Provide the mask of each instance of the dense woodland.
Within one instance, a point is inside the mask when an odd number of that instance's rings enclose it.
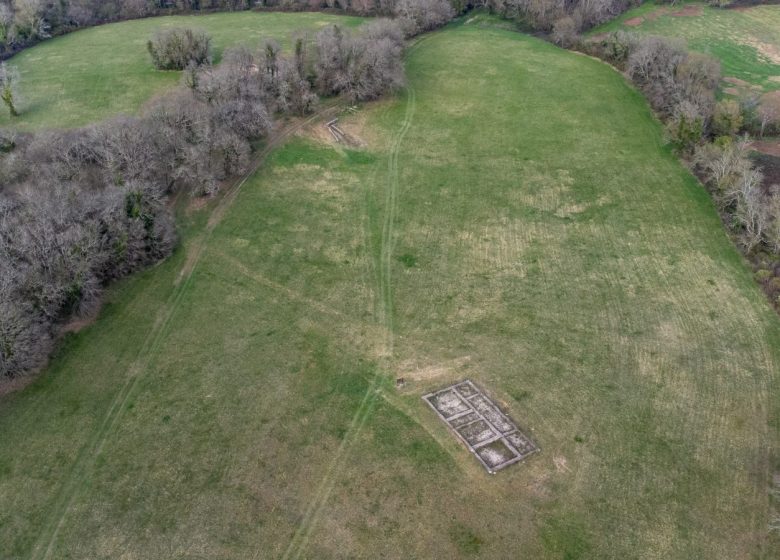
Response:
[[[420,30],[430,29],[434,22],[448,21],[453,15],[475,7],[486,7],[506,17],[523,19],[536,29],[549,31],[557,24],[559,28],[572,25],[576,31],[589,28],[612,18],[640,2],[636,0],[455,0],[447,2],[435,0],[8,0],[0,0],[0,55],[6,56],[46,38],[86,26],[120,20],[174,13],[259,9],[304,10],[321,10],[326,9],[364,15],[399,17],[405,26],[414,25]]]
[[[175,226],[166,201],[169,194],[180,192],[199,195],[215,193],[221,182],[246,170],[251,158],[251,141],[269,135],[276,115],[311,113],[321,96],[341,95],[351,101],[371,100],[404,84],[402,57],[404,34],[398,22],[379,18],[363,26],[357,34],[335,25],[322,29],[311,41],[302,35],[296,38],[292,54],[283,53],[276,41],[268,39],[257,52],[240,46],[226,51],[219,66],[211,66],[201,50],[205,40],[189,43],[190,51],[178,51],[188,30],[173,30],[153,37],[154,62],[169,55],[185,68],[180,88],[159,98],[139,117],[120,117],[80,129],[23,134],[3,133],[0,144],[5,153],[0,161],[0,376],[13,377],[43,364],[60,325],[74,315],[85,313],[98,303],[101,290],[110,281],[168,256],[176,243]]]

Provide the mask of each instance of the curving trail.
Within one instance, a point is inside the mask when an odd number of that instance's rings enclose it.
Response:
[[[316,120],[328,117],[339,109],[338,103],[334,101],[325,105],[307,119],[294,122],[270,136],[266,145],[253,159],[246,173],[233,182],[211,213],[204,233],[193,241],[178,280],[166,302],[158,311],[154,324],[133,362],[129,365],[126,381],[117,392],[110,406],[87,442],[81,449],[66,476],[54,501],[30,556],[31,560],[45,560],[52,557],[58,534],[65,522],[71,505],[78,496],[83,482],[88,479],[96,461],[104,446],[121,422],[129,398],[150,369],[162,342],[169,331],[168,327],[189,287],[196,268],[213,232],[235,200],[248,179],[254,174],[272,151],[293,134]]]

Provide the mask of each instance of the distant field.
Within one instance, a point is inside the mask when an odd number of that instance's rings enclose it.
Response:
[[[760,91],[780,90],[780,5],[760,6],[736,10],[727,10],[710,7],[700,3],[680,3],[674,6],[662,5],[648,2],[627,12],[615,20],[593,30],[591,36],[620,29],[637,33],[684,38],[691,49],[708,54],[720,60],[722,64],[723,76],[737,79],[758,87]],[[725,88],[743,85],[733,81],[724,83]]]
[[[226,47],[239,44],[255,47],[265,38],[274,38],[287,48],[292,33],[298,29],[314,30],[335,22],[354,27],[363,22],[362,18],[313,13],[263,13],[243,11],[193,16],[169,16],[121,22],[83,30],[46,41],[13,57],[9,63],[17,66],[21,74],[21,88],[23,100],[21,117],[11,120],[5,111],[0,111],[0,126],[13,126],[23,129],[78,126],[120,113],[134,113],[156,93],[178,83],[180,73],[154,70],[145,42],[160,27],[188,26],[206,29],[212,37],[217,58]]]
[[[210,237],[204,228],[213,206],[182,215],[184,246],[168,261],[114,287],[98,323],[69,338],[45,374],[27,389],[0,399],[0,558],[202,558],[693,559],[776,558],[778,540],[768,535],[769,485],[777,464],[780,322],[727,237],[708,195],[664,145],[661,130],[642,97],[607,65],[521,34],[460,24],[423,39],[409,55],[407,92],[343,117],[340,124],[355,140],[355,146],[334,145],[320,124],[280,148],[247,184]],[[420,396],[467,376],[485,389],[542,448],[530,459],[491,476],[450,433]],[[407,386],[397,391],[394,378],[405,377]]]

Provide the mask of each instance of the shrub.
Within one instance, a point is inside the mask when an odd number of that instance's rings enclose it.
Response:
[[[146,45],[156,68],[162,70],[184,70],[190,64],[198,65],[211,64],[211,39],[205,31],[186,28],[173,28],[157,31]]]
[[[555,43],[564,48],[569,48],[577,42],[578,38],[578,28],[574,18],[567,16],[556,21],[554,25],[553,25],[552,38]]]
[[[704,116],[699,113],[699,108],[689,102],[684,101],[678,104],[675,109],[673,114],[667,122],[665,132],[670,142],[676,146],[679,151],[686,154],[691,153],[696,146],[702,141],[704,133],[705,123]]]
[[[18,93],[19,75],[16,67],[8,65],[4,62],[0,62],[0,98],[7,107],[12,117],[18,116],[19,92]]]
[[[712,130],[714,134],[721,136],[734,136],[739,132],[743,124],[743,112],[738,102],[734,100],[722,100],[716,104],[712,120]]]

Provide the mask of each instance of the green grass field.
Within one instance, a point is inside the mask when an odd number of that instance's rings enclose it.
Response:
[[[205,225],[213,206],[182,216],[184,246],[168,261],[112,288],[98,322],[68,339],[40,380],[0,401],[0,558],[540,558],[691,559],[775,558],[778,542],[768,535],[770,476],[777,471],[779,322],[723,230],[709,197],[667,148],[646,102],[611,67],[520,34],[460,24],[423,39],[408,56],[408,91],[343,118],[343,128],[366,145],[355,149],[332,145],[320,124],[285,144],[247,184],[211,234]],[[543,450],[527,462],[490,477],[419,398],[427,391],[466,376],[488,389]],[[392,381],[400,375],[409,383],[399,392]]]
[[[685,39],[690,48],[710,55],[720,60],[724,77],[736,78],[758,87],[764,91],[780,90],[780,5],[759,6],[741,10],[727,10],[710,7],[700,3],[680,3],[673,7],[659,5],[652,2],[647,2],[625,13],[616,19],[593,30],[590,34],[595,35],[620,29],[632,32]],[[701,13],[689,15],[673,15],[685,8],[694,12],[697,6]],[[636,25],[626,25],[627,21]]]
[[[240,44],[255,47],[265,38],[275,38],[285,47],[289,47],[291,35],[298,30],[314,31],[328,24],[337,23],[352,27],[359,25],[364,19],[318,13],[285,13],[234,12],[192,16],[169,16],[121,22],[87,29],[46,41],[13,57],[9,63],[17,66],[21,75],[21,91],[23,99],[20,118],[11,119],[6,112],[0,111],[0,126],[12,126],[26,130],[44,127],[74,127],[122,113],[135,113],[155,94],[178,83],[180,73],[155,70],[145,44],[156,30],[164,27],[187,26],[204,29],[212,36],[216,61],[226,47]]]

